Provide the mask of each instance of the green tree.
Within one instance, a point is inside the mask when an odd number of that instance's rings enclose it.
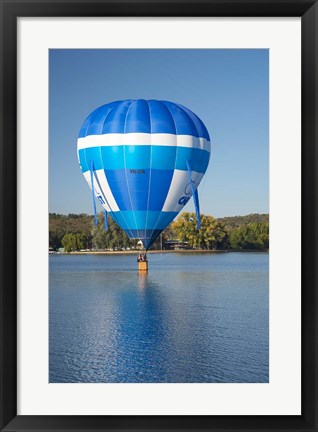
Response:
[[[84,248],[84,246],[83,235],[79,233],[75,234],[69,233],[70,234],[65,234],[63,238],[62,239],[62,244],[64,248],[65,252],[77,251]]]
[[[227,234],[223,223],[217,221],[214,217],[206,215],[201,215],[201,227],[199,231],[197,228],[197,221],[195,213],[191,213],[185,212],[180,215],[176,221],[172,223],[172,228],[178,240],[188,242],[191,247],[196,248],[212,250],[219,248],[225,245]]]
[[[266,222],[254,222],[243,225],[233,229],[229,232],[229,243],[231,248],[236,249],[255,249],[264,250],[268,249],[269,245],[269,224]]]
[[[83,236],[84,247],[90,250],[92,237],[91,233],[93,225],[93,217],[85,214],[81,214],[77,215],[71,214],[67,215],[67,216],[54,213],[50,213],[49,216],[49,245],[55,249],[56,249],[62,246],[62,239],[65,235],[70,233],[75,234],[81,233]]]

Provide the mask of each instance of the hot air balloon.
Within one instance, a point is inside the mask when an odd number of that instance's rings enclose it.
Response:
[[[116,101],[103,105],[92,112],[82,125],[77,143],[78,159],[83,174],[92,191],[93,196],[100,202],[105,211],[105,223],[109,213],[114,220],[127,234],[129,238],[141,240],[147,251],[163,230],[170,224],[193,195],[199,228],[200,224],[199,203],[197,189],[208,166],[211,148],[209,134],[203,122],[189,109],[179,104],[167,101],[139,100]],[[96,205],[94,200],[95,214],[96,221]]]

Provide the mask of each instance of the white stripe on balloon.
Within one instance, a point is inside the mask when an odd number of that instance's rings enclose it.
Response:
[[[94,188],[96,199],[98,196],[102,196],[106,204],[102,204],[103,206],[108,212],[113,211],[118,211],[119,208],[112,193],[107,180],[103,169],[94,171],[97,177],[99,183],[102,190],[100,189],[97,182],[94,182]],[[84,176],[90,187],[91,187],[90,171],[84,172]]]
[[[165,202],[163,206],[162,211],[171,212],[178,212],[184,209],[186,203],[187,198],[191,197],[192,195],[191,187],[189,177],[188,171],[179,170],[175,170],[172,179],[170,187]],[[192,171],[191,175],[194,182],[196,189],[198,187],[204,175],[205,174]],[[178,203],[181,199],[181,204]]]
[[[79,138],[77,142],[78,150],[95,147],[128,145],[143,145],[166,146],[176,146],[201,149],[210,152],[211,150],[211,143],[204,138],[200,138],[188,135],[162,134],[134,133],[129,133],[125,134],[113,134],[93,135],[89,135],[84,138]]]

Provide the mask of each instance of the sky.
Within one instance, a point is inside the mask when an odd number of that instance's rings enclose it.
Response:
[[[82,123],[91,112],[100,106],[116,100],[133,99],[152,99],[167,100],[184,105],[200,117],[209,131],[212,149],[210,163],[206,173],[198,189],[201,213],[221,217],[269,212],[269,52],[264,49],[251,50],[243,49],[173,49],[169,50],[127,49],[85,50],[51,49],[49,55],[49,212],[62,214],[77,213],[94,214],[90,189],[79,167],[77,156],[77,139]],[[192,198],[183,211],[194,211]]]

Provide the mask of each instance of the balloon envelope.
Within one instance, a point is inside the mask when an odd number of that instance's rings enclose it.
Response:
[[[202,121],[191,111],[185,107],[168,101],[148,100],[126,100],[112,102],[96,109],[86,119],[80,131],[78,142],[78,159],[84,176],[92,189],[92,182],[95,196],[130,238],[141,239],[147,250],[159,235],[184,207],[199,184],[208,166],[210,155],[210,140],[208,132]]]

